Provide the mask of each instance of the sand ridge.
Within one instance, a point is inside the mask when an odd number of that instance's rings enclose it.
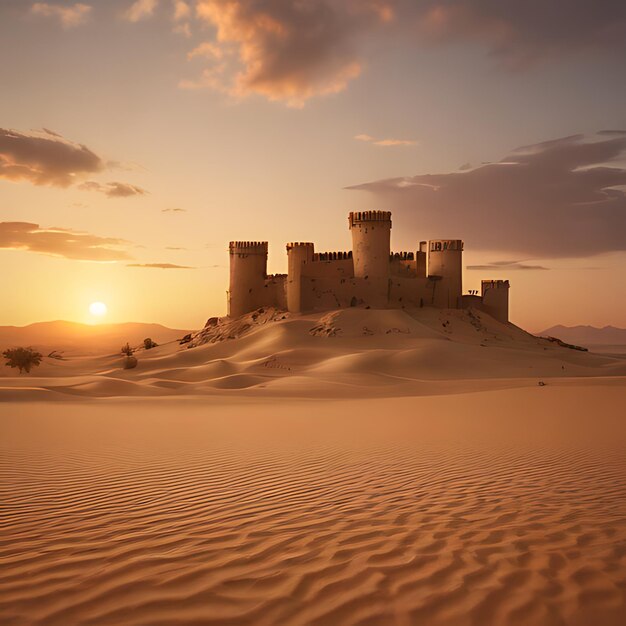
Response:
[[[410,625],[471,626],[624,624],[626,609],[626,425],[617,407],[625,406],[626,386],[586,378],[577,386],[530,387],[444,396],[316,401],[216,397],[211,400],[111,400],[94,403],[21,403],[4,405],[0,446],[0,561],[0,621],[7,624],[168,626],[200,624],[321,625]]]

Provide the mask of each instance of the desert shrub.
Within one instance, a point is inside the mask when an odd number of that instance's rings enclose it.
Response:
[[[29,347],[29,348],[20,347],[18,348],[8,349],[3,352],[2,355],[7,361],[6,366],[19,369],[20,375],[24,371],[29,374],[32,367],[39,366],[42,359],[42,354]]]
[[[121,353],[126,355],[129,356],[129,357],[133,355],[134,349],[130,347],[129,343],[127,342],[121,349]]]
[[[158,346],[159,345],[150,338],[145,338],[143,342],[145,351],[146,350],[148,350]]]

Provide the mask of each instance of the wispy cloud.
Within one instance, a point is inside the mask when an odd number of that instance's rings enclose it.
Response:
[[[158,4],[158,0],[137,0],[132,3],[124,13],[123,16],[127,21],[135,23],[152,17],[153,14]]]
[[[0,248],[26,251],[62,257],[75,260],[107,262],[132,259],[126,249],[130,242],[120,238],[102,237],[87,233],[55,227],[44,228],[35,223],[21,222],[0,222]]]
[[[168,263],[135,263],[131,264],[127,264],[127,267],[139,268],[158,269],[197,269],[196,267],[190,266],[180,265]]]
[[[81,3],[76,3],[69,5],[61,5],[44,2],[36,2],[31,7],[31,13],[34,15],[56,19],[65,28],[72,28],[81,25],[87,21],[92,11],[92,6]]]
[[[174,207],[176,208],[166,208],[161,210],[161,212],[166,213],[178,213],[187,212],[186,209],[180,208]]]
[[[518,270],[547,270],[552,269],[547,267],[539,265],[533,265],[517,261],[497,261],[481,265],[470,265],[466,266],[466,269],[471,270],[503,271]]]
[[[518,148],[498,162],[484,164],[469,170],[384,179],[348,187],[372,193],[378,205],[394,207],[394,211],[423,233],[424,238],[439,236],[443,231],[461,233],[477,248],[513,253],[532,258],[579,257],[614,251],[626,250],[626,168],[623,161],[626,156],[626,134],[614,132],[593,137],[577,135]]]
[[[111,198],[118,198],[145,195],[149,192],[138,186],[127,183],[119,182],[113,182],[101,183],[94,181],[86,181],[78,186],[79,189],[86,191],[94,191],[102,193]]]
[[[395,146],[409,146],[416,145],[417,142],[413,140],[388,138],[384,139],[377,139],[367,134],[359,134],[354,136],[354,139],[360,141],[364,142],[368,142],[374,145],[386,147]]]

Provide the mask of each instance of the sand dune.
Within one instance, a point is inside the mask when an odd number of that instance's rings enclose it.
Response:
[[[63,361],[48,359],[28,376],[16,376],[16,371],[0,367],[0,399],[46,399],[76,397],[203,395],[229,392],[299,396],[353,396],[356,387],[362,395],[411,395],[440,392],[434,381],[465,380],[469,386],[483,382],[479,388],[494,388],[491,382],[485,387],[484,381],[507,381],[509,385],[536,384],[539,380],[561,377],[626,376],[626,361],[618,355],[601,355],[571,350],[533,336],[510,324],[501,324],[485,314],[469,311],[425,309],[410,312],[351,309],[306,316],[291,316],[270,309],[232,321],[224,320],[195,334],[191,342],[180,346],[177,340],[151,350],[135,352],[139,362],[136,369],[124,370],[122,355],[73,357]]]
[[[114,624],[119,625],[390,625],[505,626],[518,624],[618,626],[626,620],[626,430],[620,409],[626,403],[626,386],[589,378],[547,386],[440,396],[322,401],[216,398],[210,401],[146,400],[4,405],[0,446],[0,526],[0,623],[18,625]]]

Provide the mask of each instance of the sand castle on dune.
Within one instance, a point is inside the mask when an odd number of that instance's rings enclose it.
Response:
[[[230,285],[227,293],[229,317],[238,317],[262,307],[274,307],[294,313],[312,312],[360,306],[382,309],[397,309],[429,307],[448,308],[475,308],[486,312],[499,321],[508,322],[509,280],[482,280],[480,296],[476,293],[462,294],[462,264],[463,240],[445,239],[421,241],[416,251],[391,252],[391,212],[385,211],[349,212],[349,226],[352,236],[352,251],[316,252],[313,242],[287,243],[288,273],[267,275],[268,242],[252,241],[231,241],[229,246],[230,264]]]

